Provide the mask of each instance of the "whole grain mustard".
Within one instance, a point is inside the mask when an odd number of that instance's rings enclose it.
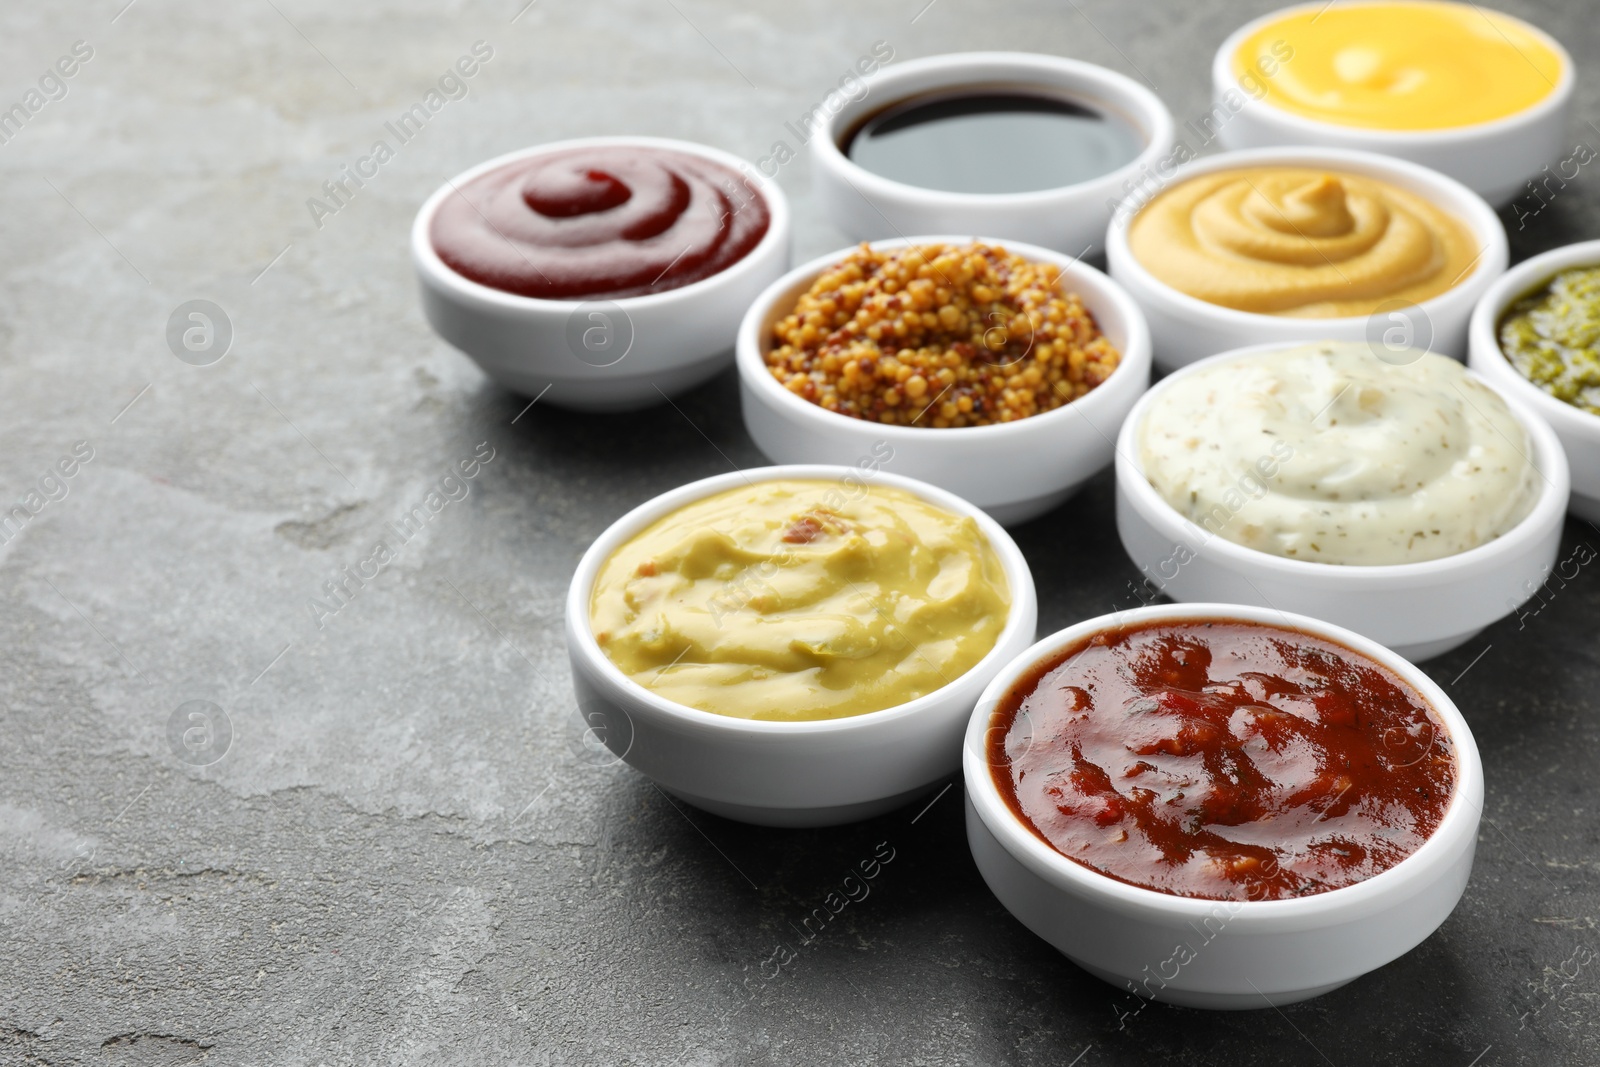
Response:
[[[864,243],[823,272],[776,325],[765,361],[775,380],[797,395],[837,414],[892,425],[941,429],[1001,424],[1054,410],[1083,396],[1106,380],[1120,363],[1120,353],[1102,333],[1077,294],[1062,291],[1060,266],[1028,260],[999,246],[927,244],[880,250]]]

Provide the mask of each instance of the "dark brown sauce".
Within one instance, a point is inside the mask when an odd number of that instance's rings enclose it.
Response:
[[[481,284],[515,294],[544,299],[620,298],[673,290],[721,272],[751,252],[769,230],[770,211],[763,196],[739,173],[699,156],[640,144],[578,148],[537,155],[496,168],[466,183],[440,206],[429,234],[439,257],[453,270]]]
[[[853,126],[841,141],[841,151],[856,164],[885,178],[926,189],[969,194],[1008,194],[1054,189],[1101,177],[1133,161],[1145,147],[1144,139],[1129,121],[1068,96],[1006,87],[985,87],[926,94],[889,104]]]
[[[1226,620],[1173,620],[1102,631],[1066,649],[1019,680],[999,703],[992,720],[987,751],[994,782],[1018,819],[1063,856],[1119,881],[1169,894],[1207,899],[1272,900],[1321,893],[1370,878],[1409,857],[1438,828],[1457,779],[1453,745],[1443,724],[1421,694],[1387,668],[1333,642],[1295,630]]]

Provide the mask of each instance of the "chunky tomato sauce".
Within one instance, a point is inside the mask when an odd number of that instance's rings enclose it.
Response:
[[[1206,899],[1270,900],[1320,893],[1367,879],[1410,856],[1436,829],[1450,800],[1456,772],[1452,743],[1444,726],[1420,694],[1393,672],[1341,645],[1292,629],[1229,621],[1187,620],[1129,626],[1096,634],[1037,668],[1012,687],[995,712],[988,743],[991,772],[1016,816],[1061,854],[1114,879],[1161,892]]]

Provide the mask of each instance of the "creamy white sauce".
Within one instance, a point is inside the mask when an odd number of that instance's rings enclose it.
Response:
[[[1453,555],[1500,537],[1528,515],[1541,481],[1526,432],[1498,394],[1467,375],[1459,362],[1429,352],[1402,366],[1385,362],[1363,343],[1318,343],[1235,359],[1188,375],[1160,390],[1139,428],[1138,441],[1145,478],[1168,503],[1207,532],[1274,555],[1313,562],[1371,565],[1417,562]]]

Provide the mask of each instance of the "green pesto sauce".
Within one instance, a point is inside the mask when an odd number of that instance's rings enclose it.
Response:
[[[1499,327],[1500,346],[1509,361],[1520,373],[1549,394],[1590,413],[1600,415],[1600,267],[1570,269],[1557,275],[1546,287],[1518,301],[1508,310]]]

